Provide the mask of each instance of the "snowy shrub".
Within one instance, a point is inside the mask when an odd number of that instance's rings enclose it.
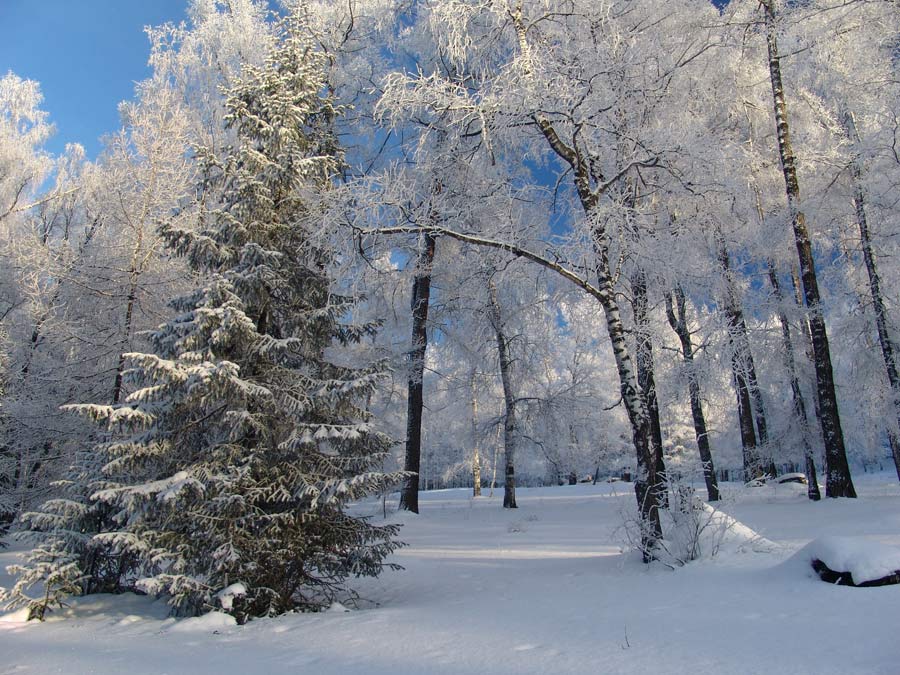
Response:
[[[663,510],[661,515],[667,535],[660,543],[661,551],[657,557],[661,561],[679,566],[703,557],[713,557],[717,554],[722,541],[731,525],[734,521],[717,517],[720,512],[702,501],[693,487],[678,481],[672,481],[668,509]]]
[[[767,550],[773,547],[771,543],[724,512],[703,501],[689,481],[680,475],[674,474],[669,476],[668,508],[660,509],[660,519],[666,536],[658,541],[652,551],[643,551],[642,523],[635,512],[622,513],[623,524],[620,530],[624,538],[626,549],[638,551],[670,567],[681,567],[692,561],[716,557],[724,548],[732,551]]]

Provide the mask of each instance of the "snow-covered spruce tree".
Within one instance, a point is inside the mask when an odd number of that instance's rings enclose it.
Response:
[[[167,598],[181,613],[195,613],[219,606],[243,619],[296,609],[314,609],[332,601],[349,575],[375,575],[385,566],[384,559],[395,547],[396,526],[377,526],[344,512],[344,503],[381,490],[403,477],[371,470],[380,464],[392,441],[372,429],[363,406],[383,371],[380,364],[360,368],[337,364],[329,352],[374,331],[375,325],[351,325],[346,321],[357,299],[338,293],[328,275],[329,253],[314,242],[317,201],[342,162],[331,128],[336,111],[324,92],[323,60],[295,18],[282,23],[278,44],[262,68],[247,66],[240,82],[229,93],[227,122],[236,131],[237,143],[222,159],[201,151],[207,187],[220,190],[219,205],[195,232],[166,223],[160,229],[175,253],[184,257],[209,282],[173,303],[178,315],[150,335],[155,353],[127,355],[132,393],[119,405],[81,405],[72,407],[107,427],[115,437],[97,450],[105,455],[104,474],[114,482],[91,496],[114,511],[116,527],[94,536],[93,543],[133,561],[118,581]]]

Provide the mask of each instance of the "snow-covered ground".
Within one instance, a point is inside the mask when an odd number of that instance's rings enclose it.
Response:
[[[393,559],[407,569],[356,583],[365,601],[349,612],[340,607],[315,615],[292,615],[235,626],[223,615],[175,621],[161,603],[137,596],[102,596],[79,600],[44,624],[22,623],[17,615],[0,618],[0,673],[126,673],[130,675],[176,673],[542,673],[768,673],[900,673],[900,587],[858,588],[825,584],[814,575],[800,549],[818,536],[862,537],[864,541],[900,547],[900,486],[886,474],[857,478],[858,500],[807,502],[803,486],[794,484],[750,489],[730,488],[724,509],[761,538],[735,527],[740,535],[717,556],[673,570],[659,564],[644,566],[635,554],[620,554],[622,513],[630,513],[634,499],[629,484],[519,489],[517,511],[500,509],[500,495],[472,500],[465,489],[422,493],[422,515],[402,514],[404,548]],[[11,563],[16,552],[4,551],[0,563]]]

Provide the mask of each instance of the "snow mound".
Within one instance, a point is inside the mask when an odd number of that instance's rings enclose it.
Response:
[[[190,618],[179,621],[170,628],[168,632],[181,633],[207,633],[225,629],[234,628],[237,624],[236,619],[231,615],[221,612],[213,611],[198,617]]]
[[[795,555],[807,564],[811,564],[813,560],[819,560],[834,572],[851,574],[854,583],[858,585],[884,578],[900,570],[900,549],[860,537],[825,536],[812,541]]]
[[[658,557],[663,563],[680,566],[694,560],[709,559],[717,556],[748,553],[771,552],[778,546],[728,514],[691,495],[683,496],[676,495],[669,509],[661,512],[666,537],[663,543],[667,556]]]
[[[27,623],[29,616],[29,609],[25,607],[18,610],[2,614],[0,614],[0,623]]]

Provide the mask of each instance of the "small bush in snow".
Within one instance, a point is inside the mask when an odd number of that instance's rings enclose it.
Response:
[[[703,501],[689,482],[677,476],[670,476],[669,483],[668,508],[660,510],[660,517],[666,537],[658,541],[656,547],[651,551],[642,550],[641,522],[636,513],[624,513],[622,531],[627,549],[638,551],[670,567],[679,567],[695,560],[715,557],[725,544],[734,543],[740,549],[747,545],[755,548],[755,542],[763,541],[760,537],[720,510],[711,506]]]

